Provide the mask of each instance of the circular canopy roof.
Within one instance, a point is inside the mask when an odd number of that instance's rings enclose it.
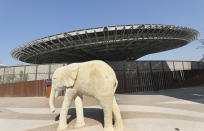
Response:
[[[11,53],[12,57],[24,62],[37,64],[48,63],[77,62],[96,59],[112,61],[129,60],[134,60],[145,55],[149,54],[168,50],[176,48],[183,46],[198,38],[199,32],[193,29],[185,27],[169,25],[155,24],[135,24],[133,25],[126,25],[110,26],[94,28],[72,31],[46,37],[32,41],[20,47],[14,49]]]

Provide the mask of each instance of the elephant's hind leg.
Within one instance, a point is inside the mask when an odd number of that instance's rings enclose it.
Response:
[[[115,131],[123,131],[123,122],[121,117],[120,110],[117,103],[115,99],[115,96],[113,99],[113,112],[115,123],[114,127]]]
[[[64,99],[61,110],[60,115],[59,121],[59,125],[57,130],[60,131],[65,130],[67,127],[67,113],[71,103],[76,94],[76,91],[73,89],[68,89],[70,88],[66,89],[66,93],[65,94]]]
[[[75,99],[76,113],[77,118],[75,126],[75,128],[79,128],[85,126],[84,118],[83,107],[82,100],[82,96],[77,96]]]
[[[100,101],[100,103],[103,109],[104,113],[104,131],[113,131],[112,116],[112,111],[113,101],[113,97],[107,96],[108,97],[103,97]]]

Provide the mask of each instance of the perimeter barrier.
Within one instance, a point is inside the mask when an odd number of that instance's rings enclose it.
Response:
[[[194,86],[202,84],[204,80],[204,62],[186,61],[125,61],[121,62],[107,62],[113,68],[116,73],[119,82],[118,87],[116,93],[131,93],[147,91],[154,91],[192,86]],[[67,65],[67,63],[60,64],[33,65],[22,66],[2,67],[0,69],[0,96],[46,96],[46,80],[51,79],[53,72],[58,68]]]
[[[181,88],[186,87],[197,86],[203,84],[204,84],[204,69],[199,69],[201,70],[192,70],[174,71],[154,72],[131,72],[125,73],[125,75],[122,73],[117,72],[118,81],[119,81],[118,87],[116,92],[119,93],[131,93],[149,91],[156,91],[170,89]]]
[[[45,80],[39,80],[35,81],[31,81],[21,82],[14,83],[0,84],[0,97],[32,97],[41,96],[45,96],[46,92],[45,84]]]

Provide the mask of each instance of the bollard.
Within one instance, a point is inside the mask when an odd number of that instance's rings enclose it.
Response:
[[[49,80],[46,80],[46,98],[49,98],[50,97],[51,87],[52,89],[51,84],[52,83],[51,79],[47,79]]]

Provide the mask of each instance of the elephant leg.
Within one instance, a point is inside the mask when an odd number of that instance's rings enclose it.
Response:
[[[55,94],[55,98],[57,98],[61,92],[62,91],[56,91]]]
[[[115,131],[123,131],[123,122],[121,117],[120,110],[117,103],[115,99],[115,96],[113,99],[113,112],[115,123],[114,127]]]
[[[68,110],[72,101],[76,94],[76,90],[74,89],[73,89],[68,88],[67,90],[66,88],[66,92],[64,98],[64,99],[61,110],[60,115],[59,121],[59,125],[57,130],[60,131],[65,130],[67,127],[67,116]]]
[[[103,109],[104,113],[104,131],[113,131],[112,116],[112,111],[113,101],[113,97],[106,96],[108,97],[103,97],[100,101],[100,103]]]
[[[81,95],[78,95],[75,99],[76,113],[77,118],[75,126],[75,128],[79,128],[84,126],[85,125],[84,118],[83,107],[82,103],[82,99],[83,99]]]

